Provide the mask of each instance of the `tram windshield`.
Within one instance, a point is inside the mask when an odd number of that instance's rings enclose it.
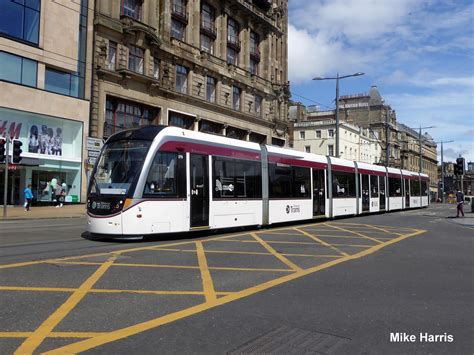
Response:
[[[123,140],[106,144],[98,162],[90,184],[90,193],[98,195],[128,195],[132,187],[136,182],[140,173],[144,161],[151,144],[151,141],[137,140]]]

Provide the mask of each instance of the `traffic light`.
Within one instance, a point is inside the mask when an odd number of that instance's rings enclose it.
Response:
[[[15,164],[19,164],[21,161],[22,160],[21,155],[22,151],[21,147],[23,144],[22,142],[18,140],[14,140],[13,143],[13,151],[12,162]]]
[[[0,163],[5,161],[6,155],[6,140],[4,139],[0,139]]]
[[[464,175],[464,158],[458,158],[456,159],[456,163],[454,166],[454,174],[458,176]]]

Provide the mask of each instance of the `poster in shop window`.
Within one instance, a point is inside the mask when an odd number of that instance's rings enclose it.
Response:
[[[62,135],[62,130],[60,127],[56,127],[44,125],[31,125],[29,133],[28,148],[28,152],[32,153],[36,153],[48,155],[53,155],[62,156],[62,144],[63,140]]]

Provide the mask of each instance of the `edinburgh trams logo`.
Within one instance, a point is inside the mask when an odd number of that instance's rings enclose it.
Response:
[[[286,212],[287,214],[294,213],[299,213],[300,211],[300,206],[298,205],[287,205],[286,208]]]

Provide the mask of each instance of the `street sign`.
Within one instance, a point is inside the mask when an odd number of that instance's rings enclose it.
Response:
[[[90,158],[94,157],[92,158],[96,158],[99,157],[100,153],[100,151],[94,150],[89,150],[88,153],[88,157]]]
[[[86,145],[86,149],[89,151],[100,151],[103,145],[104,144],[102,139],[90,137],[87,137]]]

